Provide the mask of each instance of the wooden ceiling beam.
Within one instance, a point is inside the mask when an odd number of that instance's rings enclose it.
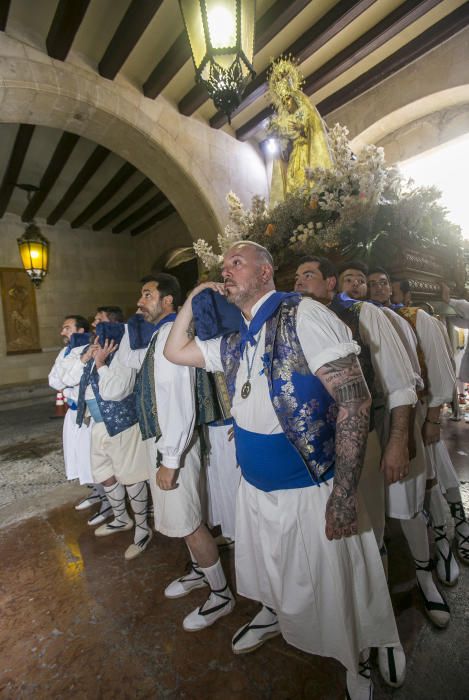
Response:
[[[58,221],[83,189],[91,178],[110,154],[109,150],[102,146],[97,146],[87,160],[63,196],[54,209],[47,218],[47,223],[52,226]]]
[[[116,234],[120,233],[126,229],[128,229],[149,213],[162,204],[167,200],[166,196],[161,192],[159,192],[144,204],[123,220],[111,230]]]
[[[288,3],[283,0],[277,0],[264,14],[256,23],[255,32],[255,40],[254,55],[260,51],[273,38],[287,26],[304,8],[309,3],[302,0],[292,0]],[[207,92],[203,85],[197,83],[182,99],[178,105],[179,111],[188,117],[205,102],[209,98]],[[350,6],[352,0],[347,0],[347,5]],[[368,4],[377,0],[367,0]]]
[[[66,58],[90,3],[90,0],[59,0],[46,40],[46,46],[49,57],[64,61]]]
[[[189,41],[185,30],[178,37],[161,60],[152,71],[143,85],[143,91],[145,96],[152,99],[156,98],[176,74],[191,57],[191,51]]]
[[[317,106],[322,115],[329,114],[383,81],[452,37],[458,32],[469,26],[469,3],[467,2],[461,6],[431,27],[390,56],[382,61],[353,81],[320,102]]]
[[[127,10],[111,40],[98,66],[98,70],[100,75],[108,79],[114,79],[136,45],[164,0],[132,0]]]
[[[0,31],[5,31],[8,18],[9,11],[11,3],[11,0],[0,0]]]
[[[63,132],[40,182],[38,191],[36,191],[26,207],[21,218],[23,222],[28,222],[32,220],[44,202],[61,173],[81,136],[67,132]]]
[[[352,2],[348,0],[341,0],[294,42],[288,47],[284,53],[293,57],[298,63],[302,63],[343,30],[353,21],[370,7],[377,0],[356,0]],[[259,74],[247,87],[241,105],[233,112],[232,117],[240,113],[247,107],[268,92],[268,68]],[[214,128],[221,128],[227,121],[226,115],[219,110],[210,120],[210,125]]]
[[[122,166],[101,191],[90,203],[71,223],[71,228],[79,228],[87,221],[116,194],[136,171],[135,167],[129,163],[124,163]]]
[[[366,57],[389,41],[434,7],[439,4],[439,0],[407,0],[382,20],[313,73],[307,76],[303,88],[304,92],[309,96],[324,86],[343,74],[358,62]],[[273,114],[273,107],[267,107],[252,118],[236,132],[238,138],[245,140],[254,134],[257,127]]]
[[[104,228],[115,219],[122,214],[147,193],[154,188],[153,182],[147,178],[146,178],[133,190],[116,206],[98,220],[92,227],[95,231],[101,230]]]
[[[168,206],[161,210],[141,224],[135,228],[131,230],[131,235],[134,236],[138,235],[146,230],[152,226],[156,223],[166,218],[176,211],[175,207],[170,204]]]
[[[35,128],[35,125],[24,124],[20,124],[18,129],[13,147],[0,187],[0,218],[3,216],[7,208],[12,194],[19,177],[26,154]]]

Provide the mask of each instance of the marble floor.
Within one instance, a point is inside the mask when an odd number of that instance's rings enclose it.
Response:
[[[183,572],[187,560],[184,544],[157,534],[145,554],[130,563],[122,555],[131,538],[131,532],[97,539],[86,523],[88,512],[77,512],[73,507],[83,488],[64,483],[60,451],[61,421],[50,421],[46,407],[41,413],[0,416],[0,599],[0,700],[38,699],[123,700],[128,698],[186,700],[334,700],[344,698],[344,671],[335,660],[308,656],[276,638],[251,655],[233,656],[229,640],[238,627],[249,620],[257,606],[240,597],[233,613],[202,633],[185,633],[180,626],[184,615],[205,600],[205,590],[199,590],[184,598],[168,601],[162,596],[165,585]],[[400,633],[408,658],[408,678],[404,687],[394,692],[383,684],[375,667],[375,699],[418,700],[467,700],[469,696],[469,567],[462,568],[459,586],[444,590],[452,611],[452,622],[446,630],[435,630],[427,620],[416,588],[413,569],[397,528],[389,528],[390,585]],[[461,479],[469,482],[469,424],[445,421],[445,435]],[[221,553],[232,583],[234,579],[232,550]],[[465,501],[469,507],[469,484],[463,484]]]

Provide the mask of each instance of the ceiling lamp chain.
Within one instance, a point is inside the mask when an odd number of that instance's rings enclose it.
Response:
[[[180,7],[191,48],[196,74],[196,81],[204,85],[215,106],[226,114],[230,123],[231,113],[240,105],[247,82],[256,76],[253,66],[255,15],[255,0],[179,0]]]

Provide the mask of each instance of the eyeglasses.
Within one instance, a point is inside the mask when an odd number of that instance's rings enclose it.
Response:
[[[387,279],[381,279],[383,280],[372,281],[368,282],[368,287],[371,288],[379,288],[377,287],[383,288],[389,286],[389,283]]]

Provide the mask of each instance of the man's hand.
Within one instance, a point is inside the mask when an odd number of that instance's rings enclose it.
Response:
[[[357,534],[357,521],[356,502],[355,497],[347,496],[340,487],[333,489],[326,506],[326,525],[325,529],[326,537],[330,540],[339,539]]]
[[[196,286],[189,294],[187,298],[188,300],[192,300],[196,296],[206,289],[211,289],[216,292],[222,294],[220,295],[225,295],[224,284],[211,281],[207,281],[209,282],[204,282]]]
[[[105,365],[106,360],[108,356],[114,352],[118,348],[118,344],[113,340],[108,340],[108,338],[105,342],[103,348],[99,345],[94,355],[95,363],[98,369]]]
[[[96,338],[94,342],[91,344],[89,346],[85,353],[83,353],[80,357],[80,359],[83,364],[87,364],[88,361],[93,358],[98,348],[100,347],[97,338]]]
[[[165,466],[161,464],[157,470],[156,477],[156,483],[158,487],[162,490],[167,491],[176,489],[178,486],[177,481],[179,473],[179,469],[172,469]]]
[[[409,472],[409,457],[408,446],[406,442],[401,442],[390,439],[387,444],[383,452],[380,467],[384,474],[385,478],[387,484],[393,484],[405,478]]]
[[[426,420],[422,427],[422,435],[423,441],[425,446],[436,443],[440,441],[440,424],[438,423],[430,422]]]

